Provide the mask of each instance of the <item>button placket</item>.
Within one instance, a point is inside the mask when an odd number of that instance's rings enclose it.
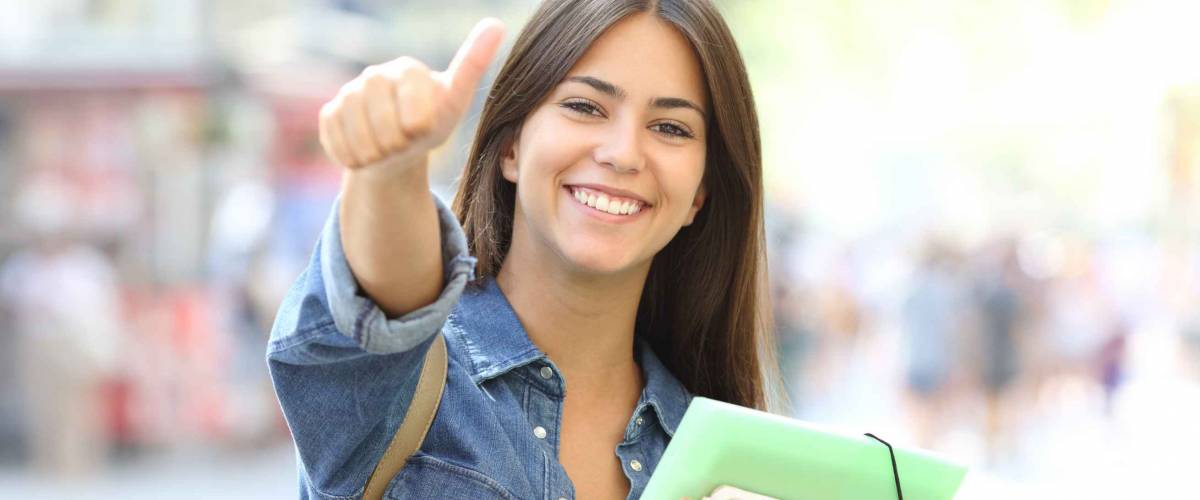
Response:
[[[539,387],[549,396],[556,398],[561,398],[565,389],[565,381],[559,372],[548,359],[544,359],[540,362],[525,368],[527,374],[532,373],[533,378],[530,382]]]
[[[550,380],[547,384],[544,378],[545,369],[550,369],[551,379],[554,379],[554,370],[548,366],[539,367],[535,365],[528,368],[528,373],[533,374],[534,379],[524,378],[531,384],[526,387],[525,405],[532,433],[535,438],[549,446],[552,454],[556,453],[558,445],[558,420],[561,408],[555,393],[558,388],[557,380]]]
[[[645,430],[645,420],[641,413],[640,409],[635,411],[635,416],[631,422],[627,426],[625,436],[625,440],[628,442],[637,439]]]
[[[555,459],[558,455],[563,397],[565,382],[560,373],[548,359],[544,358],[520,368],[519,377],[525,384],[524,405],[535,440],[543,449],[545,465],[548,469],[545,473],[546,485],[545,495],[549,498],[573,498],[570,481],[561,466]]]

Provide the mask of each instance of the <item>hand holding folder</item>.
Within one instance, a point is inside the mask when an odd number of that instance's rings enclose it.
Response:
[[[735,489],[720,490],[720,486],[728,486],[758,495],[779,499],[860,500],[864,499],[951,500],[966,473],[966,468],[926,451],[895,447],[872,435],[855,435],[825,430],[801,421],[696,396],[692,402],[641,498],[649,500],[711,497],[748,500],[756,497],[739,496]]]

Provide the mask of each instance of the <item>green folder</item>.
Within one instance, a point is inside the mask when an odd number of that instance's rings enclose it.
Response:
[[[747,491],[780,499],[856,500],[897,499],[896,479],[898,475],[905,500],[951,500],[966,474],[966,468],[926,451],[892,446],[898,474],[894,474],[888,446],[870,437],[825,430],[801,421],[695,396],[641,497],[646,500],[678,500],[684,497],[699,500],[721,485],[730,485]]]

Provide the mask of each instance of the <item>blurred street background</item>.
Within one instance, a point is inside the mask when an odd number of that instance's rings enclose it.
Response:
[[[1200,499],[1195,449],[1200,443],[1200,214],[1200,4],[1191,0],[1017,0],[1002,2],[935,0],[719,0],[746,57],[763,126],[771,274],[780,349],[793,417],[888,437],[893,444],[930,449],[971,467],[959,499]],[[295,458],[265,370],[264,349],[277,304],[306,262],[338,188],[339,170],[324,156],[316,136],[318,108],[366,66],[409,54],[443,69],[472,25],[484,15],[504,19],[511,39],[536,5],[536,0],[0,0],[0,498],[286,498],[296,496]],[[479,109],[478,98],[468,120],[433,158],[433,189],[450,201]]]

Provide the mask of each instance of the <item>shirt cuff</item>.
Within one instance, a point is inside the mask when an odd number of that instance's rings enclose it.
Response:
[[[469,255],[464,231],[454,214],[434,193],[430,192],[438,213],[445,287],[434,302],[396,318],[389,319],[379,306],[364,293],[351,270],[341,242],[339,221],[340,195],[334,203],[334,207],[322,235],[320,259],[325,291],[331,313],[338,331],[351,337],[367,352],[378,354],[389,354],[410,350],[440,330],[459,298],[467,282],[475,279],[476,258]]]

